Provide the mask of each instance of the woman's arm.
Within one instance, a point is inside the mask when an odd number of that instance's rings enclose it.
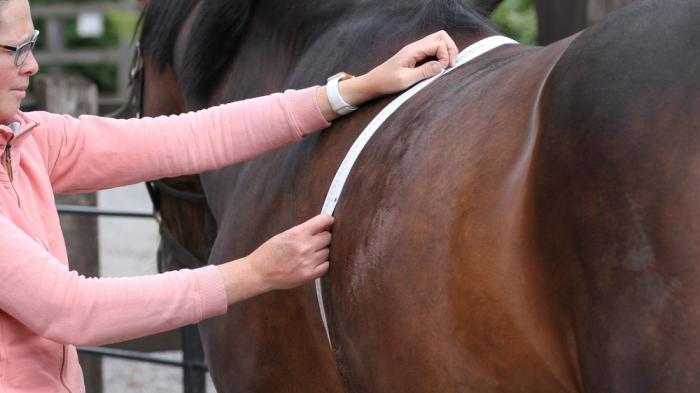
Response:
[[[330,230],[334,220],[330,215],[319,215],[270,239],[251,254],[241,259],[226,263],[219,266],[223,278],[228,300],[231,304],[271,290],[287,289],[298,286],[322,276],[328,271],[329,265],[328,259],[331,236]]]
[[[444,31],[439,31],[404,47],[396,54],[382,64],[366,74],[339,82],[339,92],[346,102],[352,105],[357,106],[381,96],[402,91],[422,80],[436,75],[446,68],[455,65],[458,48],[448,34]],[[317,90],[317,102],[326,120],[331,121],[339,116],[332,110],[327,97],[326,86]],[[420,63],[427,58],[435,58],[436,60]]]
[[[35,134],[45,145],[52,184],[57,192],[71,192],[90,191],[153,179],[202,172],[242,161],[300,139],[307,134],[328,126],[330,121],[339,116],[332,111],[326,95],[326,88],[322,87],[271,95],[227,104],[177,116],[124,120],[110,119],[93,116],[83,116],[78,119],[42,113],[33,113],[42,124]],[[339,83],[339,92],[349,104],[358,105],[382,95],[400,91],[454,63],[457,48],[445,32],[438,32],[405,47],[394,56],[366,74]],[[430,57],[438,59],[418,66],[422,60]]]
[[[150,276],[123,278],[85,278],[72,271],[45,250],[4,216],[0,215],[0,230],[6,243],[0,250],[0,272],[3,288],[0,292],[0,309],[19,321],[37,334],[60,343],[79,345],[97,345],[121,341],[171,329],[197,322],[205,318],[224,313],[227,308],[225,286],[221,275],[214,265],[194,270],[186,270]]]
[[[39,335],[60,343],[78,345],[99,345],[127,340],[188,325],[225,312],[228,305],[271,290],[291,288],[325,274],[328,268],[328,247],[332,217],[318,216],[273,238],[247,257],[220,265],[140,277],[118,278],[85,278],[72,271],[50,254],[4,216],[0,215],[0,230],[6,245],[0,249],[0,275],[3,279],[3,289],[0,293],[0,308]]]
[[[124,120],[90,116],[75,118],[41,112],[27,114],[41,123],[34,131],[34,137],[47,158],[47,169],[55,192],[71,192],[90,191],[159,178],[198,173],[242,161],[300,139],[305,135],[328,125],[319,110],[315,96],[315,87],[297,91],[293,90],[268,96],[245,100],[175,116]]]

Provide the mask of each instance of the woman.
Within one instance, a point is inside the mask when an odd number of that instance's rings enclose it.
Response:
[[[130,339],[183,326],[226,312],[228,305],[270,290],[291,288],[308,282],[327,273],[332,216],[318,216],[269,240],[249,256],[225,264],[144,277],[111,279],[86,279],[70,271],[52,193],[90,191],[159,178],[200,172],[235,163],[289,143],[329,125],[344,109],[338,107],[338,101],[355,106],[381,95],[400,91],[454,63],[457,50],[449,36],[441,31],[410,45],[383,64],[364,75],[340,81],[337,88],[317,87],[228,104],[179,116],[124,120],[85,116],[78,119],[43,112],[25,113],[18,111],[30,78],[39,68],[31,52],[38,33],[33,28],[28,0],[3,0],[0,5],[0,146],[4,154],[0,174],[0,231],[4,239],[0,252],[0,272],[3,284],[0,294],[0,392],[85,391],[74,345],[97,345]],[[439,59],[419,66],[415,65],[431,56]]]

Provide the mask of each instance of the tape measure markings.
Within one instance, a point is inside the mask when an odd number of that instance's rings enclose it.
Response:
[[[358,137],[349,150],[336,173],[326,196],[321,213],[332,215],[334,211],[346,181],[354,164],[367,143],[383,123],[403,104],[434,81],[466,63],[504,44],[517,44],[515,40],[502,36],[493,36],[482,40],[468,47],[458,54],[457,61],[454,67],[443,71],[438,75],[422,81],[403,93],[386,106],[380,112],[367,126]],[[329,344],[332,348],[322,295],[321,278],[315,280],[316,293],[321,317]]]

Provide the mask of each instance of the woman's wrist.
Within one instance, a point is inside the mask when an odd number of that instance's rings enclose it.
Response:
[[[263,280],[252,267],[249,257],[245,257],[234,261],[228,262],[218,266],[223,279],[229,305],[258,295],[268,290]]]
[[[316,89],[316,98],[318,106],[322,114],[326,121],[330,122],[334,120],[340,116],[332,108],[328,98],[327,91],[327,86],[324,85]]]
[[[336,91],[334,83],[331,87],[331,97],[337,110],[344,112],[349,109],[347,105],[357,106],[385,94],[397,93],[410,87],[416,83],[438,74],[449,66],[455,66],[458,49],[454,42],[445,31],[439,31],[404,47],[395,55],[366,74],[354,78],[341,80]],[[317,101],[325,118],[330,121],[338,117],[328,99],[327,86],[317,89]],[[339,79],[331,79],[335,82]],[[337,97],[338,93],[342,99]]]
[[[353,106],[358,106],[373,99],[378,97],[377,89],[371,84],[371,79],[366,74],[341,81],[338,84],[338,90],[344,101]],[[327,86],[323,86],[317,90],[316,95],[320,110],[327,121],[331,121],[341,116],[333,111],[328,99]]]
[[[370,77],[369,79],[367,74],[340,81],[338,86],[340,94],[347,103],[354,106],[359,106],[377,97],[376,89],[372,86]]]

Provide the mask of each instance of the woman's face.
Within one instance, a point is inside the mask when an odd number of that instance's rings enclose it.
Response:
[[[31,53],[20,67],[14,64],[15,52],[0,47],[0,123],[6,123],[11,120],[18,110],[21,102],[25,97],[30,77],[38,72],[38,65],[34,57]],[[17,46],[29,40],[33,36],[34,26],[31,17],[28,0],[0,0],[0,45]]]

